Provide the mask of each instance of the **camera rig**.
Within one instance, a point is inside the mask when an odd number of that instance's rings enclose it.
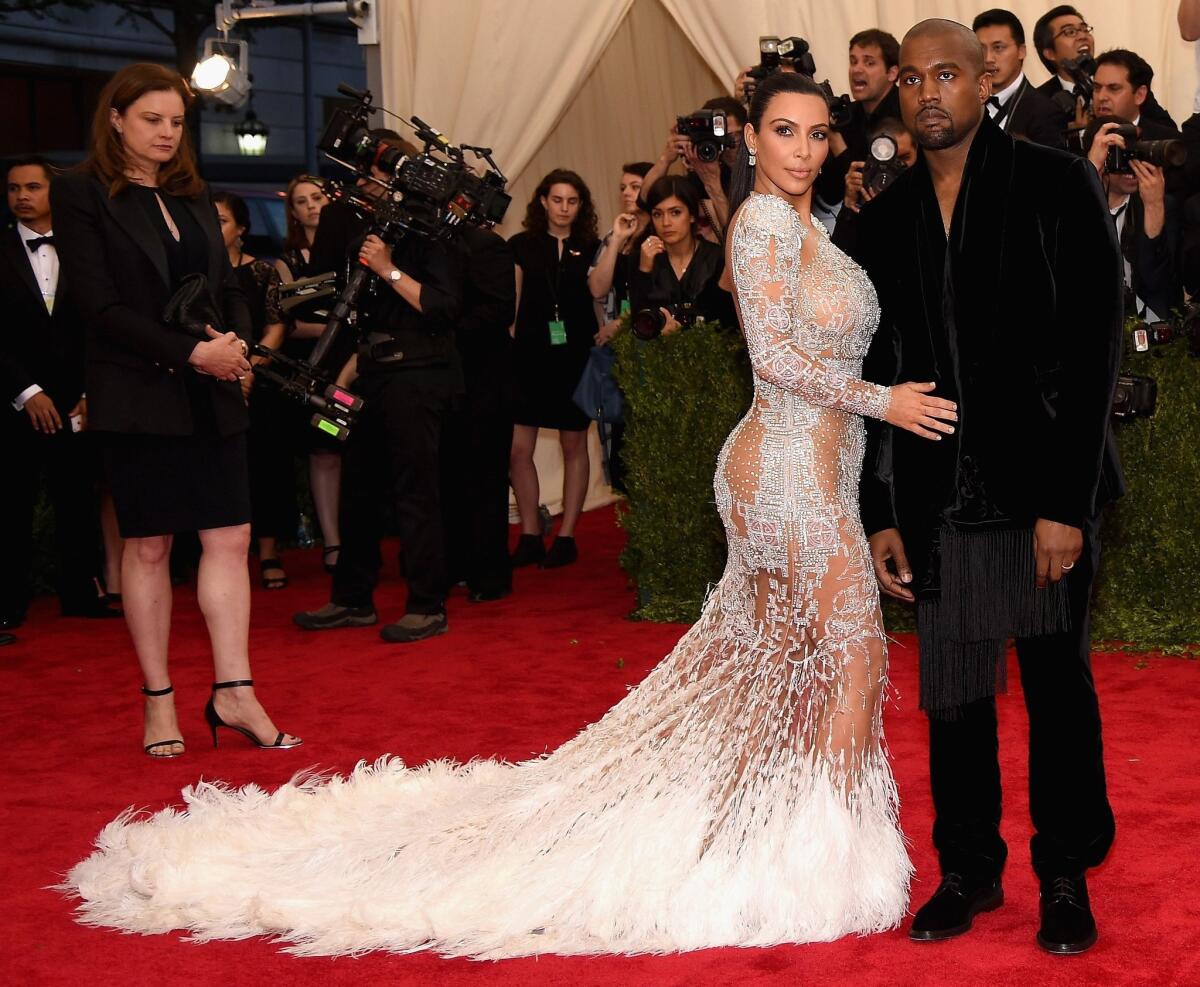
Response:
[[[487,228],[501,221],[511,200],[504,190],[508,181],[492,158],[490,148],[452,144],[447,137],[414,115],[410,121],[391,113],[412,129],[422,148],[415,155],[372,133],[366,123],[375,109],[372,94],[343,84],[337,90],[356,102],[335,111],[318,144],[318,150],[353,173],[351,180],[326,182],[326,191],[331,200],[345,202],[369,223],[369,233],[393,248],[409,234],[428,239],[451,239],[464,223]],[[314,407],[313,425],[339,439],[347,438],[363,401],[333,382],[338,369],[323,365],[343,329],[354,322],[360,297],[374,275],[366,265],[356,264],[332,307],[308,361],[296,360],[257,345],[253,352],[271,361],[257,367],[255,372],[285,393]],[[283,304],[288,307],[330,294],[334,274],[321,274],[277,288],[277,297],[292,296]],[[487,167],[478,175],[467,161],[468,151]]]

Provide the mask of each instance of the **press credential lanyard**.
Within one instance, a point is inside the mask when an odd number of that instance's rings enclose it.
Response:
[[[555,238],[557,257],[554,280],[547,275],[547,280],[554,305],[554,319],[548,323],[549,339],[551,346],[563,345],[567,343],[567,336],[564,321],[560,319],[559,301],[562,267],[563,261],[567,250],[566,241]]]

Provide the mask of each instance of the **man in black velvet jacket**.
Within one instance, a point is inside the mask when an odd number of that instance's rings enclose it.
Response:
[[[1082,952],[1096,940],[1083,872],[1103,859],[1115,832],[1105,788],[1098,707],[1089,664],[1088,596],[1098,557],[1097,512],[1122,487],[1109,428],[1121,338],[1121,276],[1117,242],[1095,171],[1085,159],[1007,137],[982,112],[989,93],[980,43],[964,25],[933,19],[914,26],[903,42],[899,80],[903,118],[923,148],[920,160],[859,216],[855,253],[878,290],[883,315],[863,375],[885,385],[905,380],[935,381],[937,394],[959,403],[959,429],[943,442],[928,442],[881,424],[870,427],[860,502],[877,575],[885,593],[917,602],[922,705],[930,714],[931,772],[942,883],[914,920],[910,935],[917,940],[945,939],[968,931],[976,913],[1000,906],[1006,847],[999,833],[1001,801],[994,702],[1008,638],[1015,638],[1030,727],[1030,803],[1035,829],[1031,855],[1042,886],[1041,946],[1054,953]]]

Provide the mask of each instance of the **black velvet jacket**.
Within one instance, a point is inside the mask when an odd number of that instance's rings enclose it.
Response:
[[[1110,414],[1121,347],[1122,291],[1118,244],[1095,169],[1084,159],[1008,137],[985,117],[972,144],[947,241],[933,184],[924,157],[860,214],[854,251],[879,293],[883,319],[864,366],[864,377],[883,384],[935,381],[937,394],[958,402],[960,419],[955,435],[935,442],[883,423],[869,422],[867,450],[860,495],[866,533],[898,526],[920,587],[936,530],[945,523],[966,531],[1031,526],[1038,517],[1079,527],[1123,487],[1111,434]]]

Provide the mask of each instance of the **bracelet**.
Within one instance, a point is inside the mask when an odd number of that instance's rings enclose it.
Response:
[[[238,342],[239,342],[241,349],[243,357],[248,356],[249,348],[247,342],[243,339],[239,338]]]

